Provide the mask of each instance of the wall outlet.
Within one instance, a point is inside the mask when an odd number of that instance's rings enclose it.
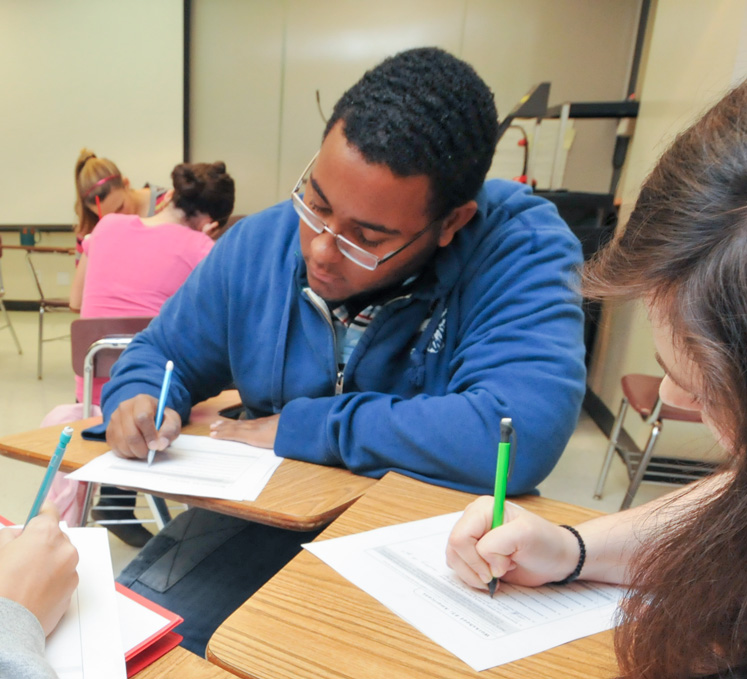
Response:
[[[57,285],[62,286],[68,286],[71,284],[71,280],[69,272],[58,272],[56,277],[57,281]]]

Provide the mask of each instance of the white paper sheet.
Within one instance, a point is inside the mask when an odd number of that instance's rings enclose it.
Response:
[[[494,599],[486,592],[467,587],[445,564],[445,549],[448,536],[461,512],[305,545],[304,547],[437,643],[478,671],[497,666],[612,627],[614,614],[623,590],[617,587],[596,583],[578,582],[563,586],[520,587],[501,582]]]
[[[70,607],[56,628],[48,637],[46,643],[46,657],[61,679],[86,679],[90,677],[99,677],[109,679],[126,679],[126,670],[107,531],[103,528],[67,528],[66,531],[79,553],[78,571],[80,582],[73,596]]]
[[[126,654],[161,632],[164,628],[170,624],[170,620],[153,609],[149,608],[117,591],[116,595],[121,636],[123,648]]]
[[[255,500],[282,461],[273,451],[236,442],[219,440],[204,436],[194,436],[181,434],[165,451],[158,452],[150,468],[145,461],[119,458],[110,451],[70,474],[68,478],[173,494],[218,498],[236,501]]]

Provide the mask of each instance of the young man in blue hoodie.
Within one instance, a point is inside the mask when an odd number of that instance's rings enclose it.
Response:
[[[432,483],[482,493],[492,488],[500,418],[512,417],[519,444],[508,493],[530,492],[552,470],[575,426],[584,390],[583,319],[575,283],[582,256],[579,244],[552,206],[522,185],[502,180],[485,181],[497,140],[497,116],[491,91],[469,65],[441,50],[425,47],[397,54],[370,71],[339,100],[325,130],[321,148],[298,181],[289,200],[236,224],[119,360],[102,397],[108,443],[122,457],[145,457],[149,448],[163,449],[176,437],[193,404],[236,384],[249,421],[215,428],[216,435],[274,448],[280,456],[350,469],[376,478],[392,470]],[[294,554],[305,535],[217,518],[236,528],[222,548],[245,567],[240,586],[218,567],[214,552],[205,559],[202,579],[222,580],[222,590],[234,589],[221,612],[216,595],[193,595],[186,586],[152,577],[159,551],[152,545],[122,574],[126,585],[160,582],[164,597],[140,590],[193,619],[197,610],[203,629],[187,641],[199,653],[212,625],[201,606],[209,599],[219,621]],[[163,426],[156,432],[153,420],[165,364],[170,358],[176,364]],[[189,539],[189,530],[215,535],[216,525],[191,518],[178,519],[164,534],[172,540]],[[257,568],[238,557],[241,542],[249,558],[263,561]]]

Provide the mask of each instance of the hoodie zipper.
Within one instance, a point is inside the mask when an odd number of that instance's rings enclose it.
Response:
[[[333,353],[336,366],[337,364],[337,338],[333,322],[328,308],[323,302],[309,287],[305,289],[307,297],[326,321],[331,331],[333,343]],[[344,369],[337,368],[334,389],[334,394],[339,395],[343,393],[344,383]]]
[[[337,356],[337,337],[330,311],[321,298],[309,288],[305,288],[306,296],[326,321],[331,331],[333,342],[333,349],[335,360]],[[344,368],[341,369],[337,368],[336,371],[334,394],[339,395],[343,393],[344,383]],[[408,299],[413,296],[410,294],[406,294],[394,298],[381,305],[382,308],[398,301]]]

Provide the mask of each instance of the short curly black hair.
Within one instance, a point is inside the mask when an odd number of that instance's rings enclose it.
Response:
[[[475,198],[490,167],[497,142],[498,122],[493,93],[470,65],[439,48],[414,48],[390,57],[368,72],[342,96],[335,106],[324,132],[324,138],[338,121],[343,121],[346,140],[358,149],[368,162],[386,164],[394,174],[401,176],[427,175],[431,183],[430,216],[434,219],[442,218],[455,208]]]

